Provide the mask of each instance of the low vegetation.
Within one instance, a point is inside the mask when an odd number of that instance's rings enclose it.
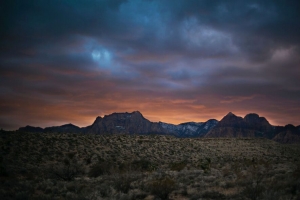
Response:
[[[0,199],[125,199],[204,199],[267,199],[300,199],[300,146],[294,145],[283,145],[267,139],[251,139],[247,138],[225,139],[187,139],[155,135],[144,136],[136,135],[95,135],[71,134],[46,134],[7,132],[1,131],[0,136]]]

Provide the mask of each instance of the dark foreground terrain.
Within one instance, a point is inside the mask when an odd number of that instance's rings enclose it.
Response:
[[[143,136],[135,135],[97,135],[6,132],[2,131],[0,135],[0,199],[154,199],[268,199],[272,200],[281,199],[300,199],[300,145],[283,145],[267,139],[237,139],[208,138],[196,139],[188,139],[154,135]]]

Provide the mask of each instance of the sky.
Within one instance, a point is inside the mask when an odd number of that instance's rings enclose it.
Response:
[[[125,112],[140,111],[144,117],[154,122],[160,121],[177,124],[190,121],[203,122],[212,118],[219,120],[230,111],[242,117],[251,112],[267,118],[272,125],[300,124],[300,0],[249,0],[245,1],[235,0],[67,0],[16,0],[8,1],[0,3],[0,129],[11,130],[28,125],[44,127],[72,123],[81,127],[91,125],[96,117],[110,114],[114,112]]]

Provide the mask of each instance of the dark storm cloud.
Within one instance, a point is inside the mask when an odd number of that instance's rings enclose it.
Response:
[[[58,124],[70,122],[86,125],[91,123],[95,116],[120,111],[139,110],[152,120],[161,120],[177,123],[190,120],[197,121],[220,117],[230,111],[242,114],[253,112],[272,117],[274,124],[292,123],[299,124],[300,81],[300,3],[296,1],[270,0],[259,1],[219,0],[212,1],[208,0],[137,0],[37,1],[26,1],[16,0],[4,2],[0,7],[1,28],[0,37],[0,126],[6,128],[15,128],[29,123],[35,125],[42,121],[44,125],[53,122]]]
[[[14,40],[19,39],[21,43],[27,43],[30,45],[43,41],[46,43],[57,42],[64,39],[67,39],[77,34],[91,36],[95,36],[99,39],[121,40],[125,45],[127,41],[133,44],[130,45],[147,44],[146,48],[157,50],[153,45],[159,45],[158,42],[163,42],[162,48],[168,48],[167,43],[172,47],[178,45],[173,43],[171,39],[178,39],[179,32],[182,27],[180,26],[184,21],[194,17],[200,21],[197,23],[219,30],[225,30],[231,33],[242,33],[251,39],[260,38],[270,38],[279,39],[281,43],[291,43],[299,42],[299,16],[298,12],[300,4],[294,1],[287,3],[283,1],[250,1],[246,2],[236,1],[100,1],[89,1],[41,1],[37,2],[31,1],[7,1],[2,8],[3,19],[5,27],[2,32],[2,35]],[[146,38],[150,39],[153,42],[145,41]],[[254,33],[262,35],[252,35]],[[21,39],[30,39],[25,41]]]

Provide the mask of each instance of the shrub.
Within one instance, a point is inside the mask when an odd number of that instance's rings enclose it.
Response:
[[[210,158],[206,158],[206,160],[205,161],[201,163],[200,167],[206,172],[208,172],[210,170],[211,164],[211,159]]]
[[[209,191],[205,192],[202,196],[203,198],[212,199],[226,199],[226,196],[216,191]]]
[[[28,194],[26,194],[28,193],[23,191],[20,191],[16,192],[14,199],[19,200],[25,200],[30,199]]]
[[[265,190],[265,189],[263,181],[266,175],[266,173],[265,171],[261,171],[260,168],[255,165],[252,165],[248,170],[248,171],[250,174],[249,184],[246,186],[243,192],[245,196],[252,200],[255,200],[259,198]]]
[[[120,191],[126,194],[129,190],[131,187],[130,185],[133,180],[130,176],[126,174],[127,175],[123,175],[115,177],[114,182],[114,188],[118,191]]]
[[[111,174],[111,167],[112,163],[107,161],[108,162],[102,161],[98,162],[98,163],[93,165],[90,170],[88,174],[89,177],[96,177],[106,174]]]
[[[111,195],[112,191],[111,187],[109,186],[111,185],[104,184],[103,183],[100,187],[98,192],[100,193],[101,197],[109,197]]]
[[[243,190],[243,194],[247,197],[252,200],[254,200],[258,199],[265,190],[263,186],[261,185],[252,185],[250,184]]]
[[[51,167],[50,172],[51,173],[57,178],[64,181],[72,181],[75,177],[84,173],[84,170],[82,166],[75,160],[70,160],[67,158],[65,158],[62,163],[56,165]]]
[[[171,193],[175,188],[175,181],[171,179],[168,177],[163,177],[165,178],[158,179],[151,182],[149,186],[150,192],[156,196],[162,199],[168,199],[169,193]]]
[[[175,163],[171,163],[170,166],[170,170],[175,171],[180,171],[186,167],[187,163],[186,161],[182,161],[182,162]]]
[[[149,161],[144,159],[140,159],[142,160],[136,160],[131,163],[132,168],[136,170],[145,171],[152,171],[156,169],[156,165],[155,165]]]
[[[0,163],[0,177],[4,177],[8,176],[8,174],[6,166],[4,164]]]

